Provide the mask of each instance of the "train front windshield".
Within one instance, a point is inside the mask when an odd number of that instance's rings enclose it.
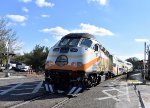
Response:
[[[80,38],[64,38],[60,41],[59,46],[69,46],[76,47],[78,44],[80,40]]]

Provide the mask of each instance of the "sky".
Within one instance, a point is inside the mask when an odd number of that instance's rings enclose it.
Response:
[[[150,40],[150,0],[0,0],[0,18],[6,18],[8,21],[8,27],[11,28],[17,32],[18,44],[22,46],[22,49],[18,52],[22,53],[25,52],[29,52],[37,45],[51,47],[63,36],[69,33],[74,32],[86,32],[94,35],[96,38],[110,53],[119,57],[122,59],[126,59],[130,57],[136,57],[143,60],[144,54],[144,42],[146,42],[149,46]]]

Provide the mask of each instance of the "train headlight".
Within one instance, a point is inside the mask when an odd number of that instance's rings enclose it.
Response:
[[[79,68],[83,65],[82,62],[73,62],[72,61],[71,66],[75,68]]]
[[[76,48],[71,48],[70,51],[73,52],[77,52],[79,50]]]

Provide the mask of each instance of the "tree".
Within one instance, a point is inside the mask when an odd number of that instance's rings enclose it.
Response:
[[[12,59],[12,61],[23,62],[25,61],[25,59],[24,55],[15,55]]]
[[[8,28],[7,24],[8,26],[8,22],[6,20],[2,19],[0,19],[0,50],[1,52],[5,52],[6,50],[6,42],[10,41],[10,43],[13,47],[14,45],[17,41],[16,32],[10,28]]]
[[[49,48],[44,46],[36,45],[34,49],[29,53],[25,53],[22,58],[24,59],[23,62],[28,65],[32,66],[32,67],[36,72],[44,70],[44,67],[45,63],[49,50]]]
[[[125,60],[133,64],[133,69],[139,69],[137,68],[142,67],[143,63],[142,65],[141,60],[139,60],[139,59],[135,57],[132,57]]]
[[[10,49],[12,49],[10,51],[11,53],[15,51],[13,50],[16,50],[16,47],[18,49],[19,48],[17,44],[16,45],[17,41],[16,32],[10,28],[8,28],[8,22],[3,18],[1,18],[0,21],[0,51],[1,55],[3,52],[3,54],[6,53],[6,43],[9,42],[11,47]],[[5,59],[6,58],[4,54],[0,59]]]

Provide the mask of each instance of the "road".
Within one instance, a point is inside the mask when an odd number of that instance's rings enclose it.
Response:
[[[143,108],[142,104],[139,100],[139,96],[137,93],[134,85],[128,84],[128,82],[126,78],[126,74],[106,81],[101,82],[100,84],[95,87],[90,88],[89,90],[85,90],[84,92],[79,94],[76,96],[71,98],[65,95],[59,94],[46,94],[42,85],[43,76],[37,77],[26,77],[20,78],[4,79],[0,79],[0,108],[51,108],[121,108]]]

